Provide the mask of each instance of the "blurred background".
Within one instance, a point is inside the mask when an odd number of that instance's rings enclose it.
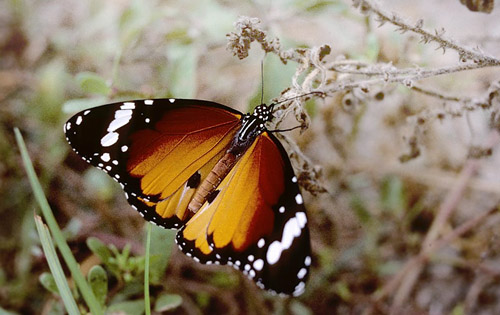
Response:
[[[17,149],[13,128],[20,128],[49,203],[84,273],[98,263],[106,270],[108,282],[103,302],[111,313],[139,314],[143,311],[144,221],[127,203],[118,184],[74,155],[64,138],[63,124],[73,113],[88,107],[125,99],[172,97],[212,100],[246,112],[260,101],[260,62],[264,60],[264,103],[278,96],[290,84],[299,64],[290,61],[285,65],[273,53],[265,57],[259,45],[253,44],[248,58],[240,60],[226,49],[226,35],[234,30],[233,24],[240,15],[260,18],[269,38],[279,38],[284,49],[328,45],[332,48],[325,62],[345,59],[375,65],[382,63],[401,69],[420,67],[434,69],[461,64],[456,51],[438,49],[435,43],[424,44],[413,32],[400,33],[390,22],[380,27],[373,17],[364,15],[347,0],[261,0],[141,1],[127,0],[97,1],[68,1],[9,0],[0,2],[0,240],[0,314],[64,314],[63,305],[48,276],[48,267],[36,232],[33,214],[38,210]],[[409,314],[500,314],[500,216],[497,209],[500,198],[500,158],[496,133],[491,127],[491,118],[497,114],[499,69],[488,67],[430,78],[409,84],[390,83],[371,85],[365,90],[346,90],[306,103],[311,122],[309,130],[290,134],[319,173],[317,180],[327,191],[315,195],[304,192],[309,218],[313,252],[312,273],[304,295],[296,299],[279,299],[260,290],[231,268],[199,265],[182,254],[173,243],[173,232],[153,229],[152,304],[166,296],[176,301],[156,310],[182,314],[382,314],[397,310]],[[446,35],[469,48],[478,46],[489,55],[500,56],[500,7],[488,13],[472,12],[458,0],[388,1],[377,2],[384,11],[395,12],[411,25],[423,18],[425,30],[446,29]],[[327,80],[363,80],[367,77],[329,71]]]

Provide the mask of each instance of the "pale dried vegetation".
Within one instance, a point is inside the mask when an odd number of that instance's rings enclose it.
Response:
[[[211,99],[245,111],[260,101],[260,63],[264,54],[265,102],[278,102],[274,129],[300,125],[302,130],[282,133],[279,138],[285,143],[305,194],[315,260],[306,293],[297,301],[274,300],[247,283],[235,289],[205,283],[203,274],[214,270],[193,264],[174,249],[166,287],[183,296],[182,312],[218,311],[256,313],[267,311],[361,314],[496,314],[500,313],[500,212],[500,133],[500,8],[488,7],[489,14],[468,11],[458,0],[436,1],[314,1],[296,1],[250,1],[237,4],[227,1],[210,1],[202,7],[175,0],[176,6],[157,2],[158,10],[143,3],[128,7],[118,2],[97,7],[75,2],[73,10],[53,3],[1,14],[0,51],[0,112],[2,149],[0,194],[19,200],[29,200],[15,154],[5,148],[14,146],[10,129],[17,124],[28,136],[28,144],[47,187],[50,201],[60,212],[61,225],[74,215],[84,222],[75,243],[107,227],[105,240],[117,244],[131,237],[130,223],[143,224],[133,210],[124,212],[125,201],[113,198],[108,185],[97,193],[74,172],[85,168],[67,155],[61,130],[68,113],[81,106],[118,99],[172,96]],[[110,90],[102,95],[81,90],[73,78],[82,71],[93,71],[107,80]],[[6,259],[18,246],[7,242],[4,272],[16,269],[17,279],[31,268],[20,269]],[[30,210],[29,202],[9,202],[0,207],[2,214]],[[4,240],[16,235],[16,224],[7,223]],[[200,307],[199,292],[206,292],[212,305]],[[0,301],[7,301],[10,289],[0,290]],[[22,311],[18,299],[6,305]],[[80,182],[81,196],[70,190]],[[27,265],[39,272],[39,261]],[[80,210],[82,206],[93,208],[93,214]],[[121,214],[122,221],[114,223],[116,212]],[[50,156],[45,152],[48,146],[55,148]],[[8,216],[21,222],[23,215]],[[97,212],[105,219],[93,218]]]

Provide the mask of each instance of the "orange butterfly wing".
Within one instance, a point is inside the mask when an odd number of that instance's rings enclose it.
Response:
[[[204,101],[175,99],[154,99],[110,104],[83,111],[73,116],[64,126],[67,139],[74,149],[84,160],[103,170],[122,185],[129,203],[148,220],[168,228],[179,228],[193,215],[186,209],[199,184],[208,174],[230,144],[240,125],[241,113],[219,104]]]
[[[310,251],[309,234],[305,209],[293,171],[285,151],[277,139],[265,131],[255,141],[217,188],[220,192],[210,204],[208,200],[179,232],[176,239],[180,247],[186,254],[203,263],[229,264],[240,270],[260,286],[275,292],[298,295],[303,292],[311,260]]]

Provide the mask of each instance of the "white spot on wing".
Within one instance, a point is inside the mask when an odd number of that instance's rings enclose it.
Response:
[[[307,256],[304,261],[304,265],[306,266],[310,266],[311,262],[311,257],[309,256]]]
[[[261,248],[265,245],[265,240],[262,238],[258,241],[257,245],[260,249]]]
[[[301,268],[297,274],[297,276],[299,279],[303,279],[304,277],[307,273],[307,269],[305,268]]]
[[[86,110],[83,114],[84,115],[86,115],[90,113],[90,110]]]
[[[273,264],[277,262],[279,259],[281,255],[281,253],[283,249],[280,242],[278,241],[274,241],[273,244],[272,242],[268,248],[268,250],[266,256],[267,261],[269,264]]]
[[[117,110],[115,113],[115,118],[110,124],[107,130],[110,132],[114,131],[118,129],[127,124],[130,120],[132,116],[132,110],[128,109],[126,110]]]
[[[153,105],[153,100],[144,100],[145,105]]]
[[[295,217],[290,218],[285,224],[282,236],[281,241],[277,240],[270,244],[267,250],[266,257],[269,264],[273,264],[277,262],[280,258],[283,251],[289,249],[293,242],[294,238],[295,238],[301,235],[302,228],[304,228],[307,221],[307,219],[304,212],[298,212]]]
[[[114,144],[118,141],[119,134],[114,131],[129,123],[130,119],[131,121],[133,111],[131,109],[135,108],[134,103],[130,102],[126,102],[120,107],[121,109],[116,111],[114,120],[110,124],[107,129],[108,133],[101,139],[101,146],[108,147]]]
[[[109,153],[105,153],[101,155],[101,160],[103,160],[105,162],[109,162],[110,160],[110,155]]]
[[[292,182],[296,183],[297,181],[297,177],[294,176],[292,179]]]
[[[170,103],[174,103],[175,101],[175,99],[171,98],[169,100]]]
[[[305,288],[305,281],[304,283],[303,281],[299,283],[295,288],[293,294],[293,296],[298,296],[302,294],[304,292]]]
[[[307,218],[305,213],[303,212],[299,212],[295,214],[298,222],[299,227],[302,228],[306,225],[307,221]]]
[[[283,206],[282,206],[279,208],[279,212],[282,213],[286,212],[285,211],[285,207]]]
[[[253,264],[254,269],[258,271],[262,270],[262,269],[264,265],[264,261],[261,259],[257,259]]]
[[[101,146],[106,147],[107,147],[111,146],[117,142],[119,136],[118,133],[114,132],[109,132],[111,133],[107,133],[101,140]]]
[[[83,120],[81,116],[78,116],[76,122],[77,125],[80,125]]]
[[[135,105],[134,102],[124,102],[123,105],[120,106],[121,109],[135,109]]]
[[[128,146],[125,145],[121,147],[121,151],[124,152],[126,152],[128,150]]]
[[[302,194],[297,194],[295,197],[296,203],[300,205],[303,204],[303,199],[301,195]]]
[[[295,216],[287,221],[284,227],[283,232],[282,238],[281,242],[280,242],[283,249],[288,249],[291,245],[293,241],[293,239],[301,234],[301,229],[299,225]]]

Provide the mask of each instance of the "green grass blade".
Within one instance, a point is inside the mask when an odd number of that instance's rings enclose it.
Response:
[[[57,246],[67,266],[91,313],[95,315],[100,315],[104,313],[99,303],[89,285],[86,281],[82,273],[76,260],[72,254],[70,249],[57,223],[40,184],[37,177],[21,134],[18,128],[14,129],[16,139],[29,180],[35,197],[40,207],[42,213]]]
[[[44,225],[40,216],[35,215],[35,223],[45,256],[51,272],[53,276],[60,295],[67,311],[69,315],[80,314],[76,303],[67,282],[59,260],[57,256],[56,251],[49,232],[46,226]]]
[[[148,223],[146,223],[147,227],[147,233],[146,248],[145,259],[144,280],[144,289],[145,301],[144,299],[145,307],[145,313],[146,315],[150,315],[151,313],[150,301],[149,290],[149,276],[150,258],[150,254],[151,232],[151,225],[148,221]]]

